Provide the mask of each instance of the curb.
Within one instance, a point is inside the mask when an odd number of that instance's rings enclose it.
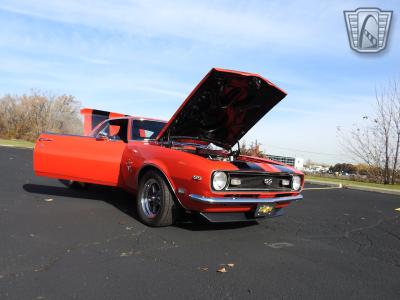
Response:
[[[356,185],[348,185],[340,183],[323,181],[316,180],[310,179],[312,180],[305,179],[305,182],[309,183],[322,185],[331,186],[342,188],[358,190],[372,192],[377,192],[382,193],[395,195],[399,195],[400,197],[400,191],[388,189],[373,187],[362,186]]]
[[[14,148],[23,149],[32,149],[35,147],[33,146],[27,146],[13,145],[1,144],[0,142],[0,147]]]

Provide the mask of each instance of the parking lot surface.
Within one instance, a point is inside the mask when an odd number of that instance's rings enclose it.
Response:
[[[307,186],[303,200],[288,207],[282,217],[245,224],[208,224],[188,221],[168,228],[150,228],[137,221],[134,210],[134,197],[121,191],[105,187],[93,186],[86,190],[70,190],[57,180],[35,177],[32,170],[32,150],[0,147],[0,299],[267,299],[340,299],[400,299],[400,212],[394,209],[400,208],[400,196],[336,188],[312,189],[319,186]],[[225,267],[226,273],[216,271]]]

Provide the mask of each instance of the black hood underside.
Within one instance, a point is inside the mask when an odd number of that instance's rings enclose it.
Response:
[[[160,134],[158,138],[160,140],[172,139],[182,137],[190,138],[212,142],[217,145],[228,148],[233,146],[269,111],[286,96],[286,93],[258,75],[217,69],[212,69],[181,106]]]

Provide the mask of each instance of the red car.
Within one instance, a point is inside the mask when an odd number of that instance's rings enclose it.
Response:
[[[271,109],[286,96],[285,92],[259,75],[220,69],[212,69],[191,93],[168,122],[83,108],[85,136],[47,133],[41,134],[34,147],[34,169],[36,175],[64,179],[71,183],[92,183],[123,188],[135,195],[138,214],[141,221],[151,226],[166,226],[174,223],[180,210],[201,215],[212,222],[241,221],[282,215],[282,209],[292,202],[303,199],[301,193],[305,179],[301,172],[287,165],[268,159],[241,155],[237,146],[239,140]]]

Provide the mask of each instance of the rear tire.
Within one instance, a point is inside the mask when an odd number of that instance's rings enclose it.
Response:
[[[140,180],[137,197],[137,210],[139,218],[145,224],[154,227],[168,226],[174,224],[176,220],[178,211],[178,206],[172,193],[165,179],[159,172],[151,170],[151,171],[146,172]]]

